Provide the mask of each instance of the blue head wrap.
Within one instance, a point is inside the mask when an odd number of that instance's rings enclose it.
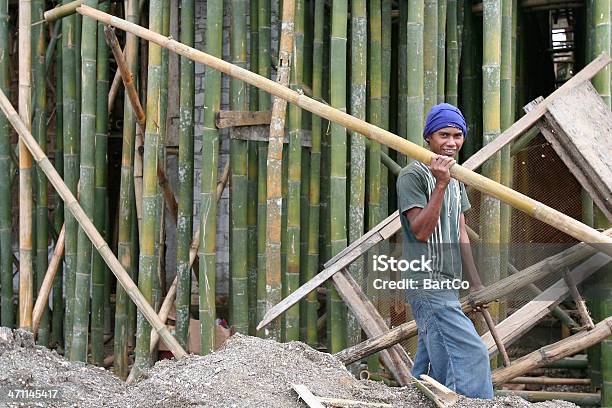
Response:
[[[440,129],[447,127],[454,127],[463,131],[464,138],[467,138],[467,125],[464,116],[458,108],[448,103],[442,103],[432,107],[427,115],[423,135],[424,138]]]

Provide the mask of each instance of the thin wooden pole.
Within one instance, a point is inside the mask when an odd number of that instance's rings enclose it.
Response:
[[[19,146],[19,251],[19,327],[30,330],[31,326],[33,301],[33,271],[32,248],[32,157],[24,143],[20,138]],[[18,102],[20,119],[26,124],[28,132],[31,126],[31,0],[19,0],[19,15],[18,19],[19,29],[19,91]]]
[[[7,327],[13,327],[14,323],[13,290],[13,278],[11,226],[11,192],[10,183],[5,182],[0,185],[0,284],[1,288],[0,299],[0,325]],[[0,177],[5,180],[11,180],[11,156],[10,129],[8,121],[3,115],[0,119]],[[0,49],[9,50],[9,23],[8,6],[9,0],[1,0],[0,5]],[[8,95],[10,87],[10,73],[9,69],[10,63],[8,52],[2,52],[0,56],[0,90]]]
[[[64,160],[64,170],[63,177],[72,194],[76,196],[79,176],[78,168],[79,164],[78,148],[79,142],[77,135],[78,128],[76,78],[77,70],[80,71],[76,64],[75,36],[76,24],[76,15],[69,15],[62,20],[62,54],[63,114]],[[78,225],[68,208],[64,205],[64,216],[66,231],[65,253],[64,257],[65,263],[65,312],[64,329],[65,343],[65,355],[69,356],[72,343],[72,339],[74,308],[73,306],[76,270],[77,235]],[[68,4],[69,0],[64,0],[63,4]]]
[[[189,265],[189,249],[193,232],[193,193],[194,133],[193,129],[194,87],[195,73],[193,61],[185,57],[180,57],[179,126],[179,192],[177,226],[177,278],[176,317],[176,333],[177,339],[184,348],[187,344],[190,315],[191,293],[191,269]],[[181,5],[180,28],[181,42],[189,46],[193,46],[195,33],[195,5],[193,0],[182,0]]]
[[[352,116],[364,120],[366,116],[367,51],[367,2],[363,0],[351,2],[351,77],[350,112]],[[365,224],[364,212],[365,202],[366,153],[365,138],[356,132],[350,132],[350,188],[348,237],[349,243],[358,239],[363,235]],[[347,318],[347,344],[353,345],[361,342],[361,328],[353,313],[348,313]],[[350,272],[357,282],[361,283],[364,278],[364,271],[365,263],[363,259],[355,262],[350,266]]]
[[[47,146],[47,119],[46,114],[47,104],[45,59],[46,55],[46,27],[41,24],[32,26],[33,48],[32,53],[33,98],[34,102],[32,124],[32,132],[42,149],[46,152]],[[48,261],[48,204],[47,181],[40,169],[35,168],[36,180],[36,239],[35,271],[36,291],[38,293],[46,272]],[[38,343],[47,347],[49,340],[49,309],[45,304],[39,330]],[[44,1],[34,0],[32,4],[32,17],[35,22],[41,20],[44,10]]]
[[[275,98],[273,102],[267,162],[268,166],[266,190],[267,194],[266,235],[266,311],[281,300],[281,229],[282,207],[282,164],[284,127],[287,101],[282,98]],[[278,86],[285,87],[289,84],[290,74],[290,62],[292,57],[293,45],[295,5],[294,0],[283,0],[281,34],[279,48],[279,59],[277,75]],[[275,324],[264,330],[264,336],[280,341],[281,335],[280,324]]]
[[[231,171],[230,194],[230,217],[231,221],[230,234],[230,320],[235,327],[237,332],[248,334],[248,285],[247,262],[248,253],[247,228],[247,141],[232,138],[230,142],[230,167]],[[234,65],[244,68],[247,62],[246,35],[246,16],[247,8],[246,0],[230,0],[231,7],[230,26],[232,31],[230,35],[230,50],[231,60]],[[230,109],[237,111],[246,111],[248,104],[246,83],[233,76],[230,80]]]
[[[186,354],[155,313],[121,265],[84,211],[40,148],[22,120],[12,106],[4,93],[0,91],[0,108],[7,117],[32,155],[51,183],[63,200],[65,205],[87,233],[90,239],[120,283],[143,314],[155,328],[176,358],[183,358]]]
[[[77,10],[81,13],[89,15],[122,29],[128,30],[148,40],[194,59],[230,75],[238,76],[245,81],[255,84],[262,89],[351,130],[355,130],[371,139],[381,142],[422,162],[429,162],[434,155],[431,151],[417,146],[389,132],[367,123],[322,103],[300,94],[251,72],[191,48],[183,46],[174,40],[162,36],[152,31],[98,11],[89,7],[82,6]],[[491,195],[534,217],[567,233],[572,236],[605,253],[612,255],[612,250],[609,246],[612,242],[612,238],[587,226],[560,212],[550,208],[534,200],[486,178],[463,166],[455,164],[450,170],[452,176],[478,190]],[[519,125],[515,124],[499,137],[511,138]],[[598,59],[598,63],[604,64],[609,63],[610,58]],[[522,125],[531,118],[522,121]]]
[[[105,240],[108,239],[106,230],[107,186],[107,137],[109,116],[108,109],[109,70],[108,63],[108,48],[105,42],[104,33],[104,25],[100,22],[97,26],[96,109],[95,149],[94,210],[94,224]],[[104,356],[104,319],[106,266],[98,253],[92,253],[92,296],[91,319],[91,346],[92,362],[99,366],[103,364]],[[100,10],[107,11],[109,7],[108,1],[99,5]]]

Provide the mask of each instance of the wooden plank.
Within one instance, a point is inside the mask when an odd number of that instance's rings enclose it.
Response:
[[[572,88],[594,77],[597,73],[611,62],[610,56],[602,54],[585,67],[559,88],[552,93],[541,103],[534,109],[529,112],[508,128],[493,141],[484,146],[482,149],[470,157],[463,165],[463,166],[474,170],[481,166],[486,160],[507,144],[531,128],[546,112],[551,101],[560,96]]]
[[[302,384],[292,384],[291,385],[294,390],[305,403],[311,408],[325,408],[316,396],[314,396],[306,386]]]
[[[271,120],[271,111],[258,111],[254,112],[246,111],[219,111],[216,115],[215,120],[216,128],[221,129],[231,127],[235,127],[257,125],[269,125]]]
[[[251,141],[269,142],[269,137],[270,127],[263,125],[257,125],[255,126],[246,126],[231,128],[230,131],[230,138]],[[307,130],[301,130],[301,147],[312,147],[311,132]],[[288,132],[284,132],[283,144],[288,144]]]
[[[521,308],[505,319],[496,326],[499,335],[501,339],[506,346],[510,345],[532,328],[536,323],[549,313],[552,308],[559,305],[569,294],[569,290],[564,279],[562,278]],[[571,270],[570,274],[576,283],[580,283],[612,260],[608,255],[598,253]],[[489,331],[481,337],[488,350],[490,355],[493,356],[497,353],[497,348]]]

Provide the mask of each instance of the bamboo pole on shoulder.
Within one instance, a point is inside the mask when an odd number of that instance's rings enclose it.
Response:
[[[302,110],[293,104],[288,107],[288,126],[289,130],[287,194],[287,239],[286,258],[287,265],[285,276],[283,292],[286,296],[295,291],[300,285],[299,279],[300,273],[300,228],[301,200],[300,196],[302,172],[301,168],[302,154],[301,140],[302,124]],[[304,54],[304,22],[305,4],[304,0],[295,0],[294,29],[294,53],[291,60],[290,85],[291,89],[298,91],[303,85]],[[299,340],[299,304],[288,310],[285,316],[284,326],[285,341]]]
[[[202,135],[202,159],[203,167],[201,175],[199,255],[202,260],[199,267],[199,307],[200,331],[200,355],[208,354],[213,352],[215,321],[216,244],[217,207],[215,203],[216,197],[215,189],[219,156],[219,134],[215,124],[215,114],[220,110],[221,98],[221,72],[208,67],[205,68],[204,85],[205,90],[204,99],[206,109],[204,109],[204,127]],[[208,0],[207,5],[207,25],[205,35],[206,50],[208,54],[221,58],[222,52],[223,0]]]
[[[433,156],[432,152],[411,143],[389,132],[355,118],[330,106],[293,91],[251,72],[194,49],[183,46],[174,40],[162,36],[152,31],[101,12],[89,7],[81,6],[78,11],[117,27],[135,33],[145,39],[187,56],[230,75],[237,76],[249,83],[255,84],[260,88],[320,116],[386,145],[398,151],[405,153],[422,162],[429,162]],[[612,250],[609,246],[612,242],[612,238],[583,224],[564,214],[484,177],[456,163],[450,170],[453,177],[484,193],[489,194],[538,219],[563,231],[577,239],[586,242],[590,246],[612,256]],[[610,59],[606,57],[599,62],[609,63]]]
[[[47,123],[46,110],[47,106],[46,79],[46,68],[45,64],[46,52],[46,27],[41,24],[32,26],[33,47],[32,51],[33,99],[32,133],[37,140],[43,151],[47,151]],[[48,260],[48,203],[47,182],[46,178],[40,169],[36,167],[35,171],[36,181],[36,208],[35,267],[36,294],[39,292],[47,268]],[[39,329],[38,343],[47,347],[49,340],[49,307],[45,305]],[[41,20],[44,9],[44,0],[33,0],[32,5],[32,20],[37,21]]]
[[[72,194],[76,195],[79,176],[78,168],[79,164],[77,128],[77,104],[76,77],[77,71],[75,42],[76,14],[62,18],[62,64],[61,71],[62,75],[63,121],[64,153],[64,168],[63,177]],[[64,220],[66,231],[66,238],[64,255],[65,267],[64,271],[65,291],[64,347],[66,356],[69,356],[72,343],[72,338],[74,307],[73,307],[76,267],[77,237],[78,224],[68,208],[64,205]],[[69,0],[64,0],[63,4],[69,3]]]
[[[248,334],[248,282],[247,261],[248,255],[247,228],[247,164],[248,158],[246,141],[233,138],[230,142],[230,167],[231,171],[230,194],[230,217],[231,221],[230,234],[230,321],[236,328],[236,332]],[[230,25],[231,29],[230,38],[230,57],[233,64],[242,68],[246,67],[247,60],[246,37],[246,18],[247,8],[246,0],[230,0]],[[230,109],[237,111],[246,111],[248,106],[247,91],[246,83],[233,76],[230,80]]]
[[[118,257],[123,268],[131,274],[136,273],[132,269],[132,261],[136,254],[132,249],[131,236],[132,222],[136,216],[132,209],[134,202],[134,181],[133,172],[137,116],[131,103],[124,103],[124,111],[121,166],[118,217]],[[125,379],[128,374],[128,340],[129,326],[128,317],[129,299],[126,292],[119,284],[116,291],[114,343],[114,371],[120,378]],[[125,52],[126,66],[136,76],[138,72],[138,37],[128,32],[126,38]],[[139,21],[139,12],[136,0],[127,0],[125,13],[127,20],[135,23]]]
[[[189,257],[191,238],[193,234],[193,191],[194,135],[193,126],[195,69],[193,61],[185,57],[180,57],[179,125],[179,192],[177,224],[176,274],[177,278],[176,315],[176,338],[183,347],[187,346],[190,315],[191,293],[191,269],[189,263]],[[182,0],[181,5],[180,28],[181,42],[189,46],[194,45],[195,5],[194,0]]]
[[[33,299],[33,271],[32,248],[32,157],[24,143],[20,138],[19,145],[19,267],[19,327],[30,330],[31,326]],[[18,44],[19,54],[19,93],[18,97],[19,115],[29,131],[31,127],[31,27],[31,0],[19,0],[19,14],[18,18],[19,32]]]
[[[158,207],[157,192],[157,171],[159,155],[160,129],[162,122],[160,115],[162,56],[161,47],[155,44],[149,44],[147,83],[146,124],[145,131],[143,167],[142,212],[142,228],[139,232],[140,238],[140,255],[138,282],[139,288],[146,300],[151,303],[153,302],[153,292],[154,276],[157,272],[157,258],[155,249],[157,238]],[[150,339],[151,327],[142,314],[138,313],[137,324],[136,357],[132,373],[136,377],[150,365]],[[149,8],[149,25],[152,30],[162,33],[163,7],[163,0],[150,1]]]
[[[13,278],[11,226],[12,222],[11,211],[11,183],[3,182],[0,186],[0,311],[0,325],[7,327],[13,327],[14,323],[13,290]],[[0,179],[11,180],[11,154],[10,129],[8,120],[4,116],[0,116]],[[9,50],[9,21],[8,6],[9,0],[0,0],[0,49]],[[0,90],[8,95],[10,88],[10,73],[9,69],[10,63],[8,52],[1,52],[0,57]]]
[[[351,69],[350,112],[352,116],[364,120],[366,116],[367,53],[367,0],[359,0],[351,2]],[[348,233],[348,242],[351,243],[361,237],[364,231],[365,186],[366,168],[366,154],[365,137],[355,132],[350,132],[350,179]],[[361,342],[361,328],[353,313],[348,313],[347,318],[347,344],[353,345]],[[351,274],[360,285],[364,278],[364,271],[365,263],[363,259],[355,262],[348,268]]]
[[[275,98],[273,102],[267,160],[268,166],[266,188],[267,197],[266,202],[267,209],[266,220],[266,311],[281,300],[282,295],[281,276],[281,229],[282,207],[282,170],[284,129],[287,101],[282,98]],[[281,30],[277,76],[278,87],[287,87],[290,79],[290,62],[292,57],[294,38],[295,1],[291,0],[283,0]],[[265,337],[280,341],[281,337],[281,331],[280,322],[276,322],[262,332]]]
[[[124,287],[131,298],[149,322],[153,325],[176,358],[180,359],[186,355],[185,351],[179,345],[163,323],[158,319],[156,314],[121,265],[75,198],[38,145],[25,124],[11,105],[5,94],[0,91],[0,108],[9,120],[30,152],[53,186],[64,201],[65,205],[87,233],[90,239],[120,283]]]
[[[109,70],[108,63],[108,48],[105,42],[104,33],[104,25],[100,22],[97,26],[96,108],[95,137],[95,157],[94,200],[95,204],[94,213],[94,224],[105,240],[108,239],[106,228],[107,208],[107,150],[108,140],[107,136],[109,116],[108,109]],[[105,286],[107,268],[99,254],[95,251],[92,255],[92,285],[91,328],[91,346],[92,362],[100,367],[104,363],[104,328]],[[101,11],[107,11],[109,7],[108,1],[98,5]]]

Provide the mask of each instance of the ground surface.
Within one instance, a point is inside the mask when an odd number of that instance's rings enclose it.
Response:
[[[412,387],[392,388],[378,382],[356,380],[339,361],[328,354],[318,352],[303,343],[295,342],[281,344],[273,341],[239,335],[232,336],[221,350],[208,356],[190,356],[180,361],[166,360],[159,362],[136,383],[128,386],[109,372],[89,365],[69,362],[54,352],[35,345],[29,333],[0,327],[0,406],[93,407],[207,407],[306,408],[305,404],[298,399],[290,384],[295,383],[304,384],[317,396],[386,403],[396,407],[434,407],[428,400]],[[554,408],[575,407],[572,403],[558,402],[531,404],[516,397],[503,397],[491,401],[463,399],[455,407],[496,407],[500,408],[525,407]],[[42,402],[28,401],[23,405],[7,402],[7,389],[29,387],[60,388],[59,398]]]

